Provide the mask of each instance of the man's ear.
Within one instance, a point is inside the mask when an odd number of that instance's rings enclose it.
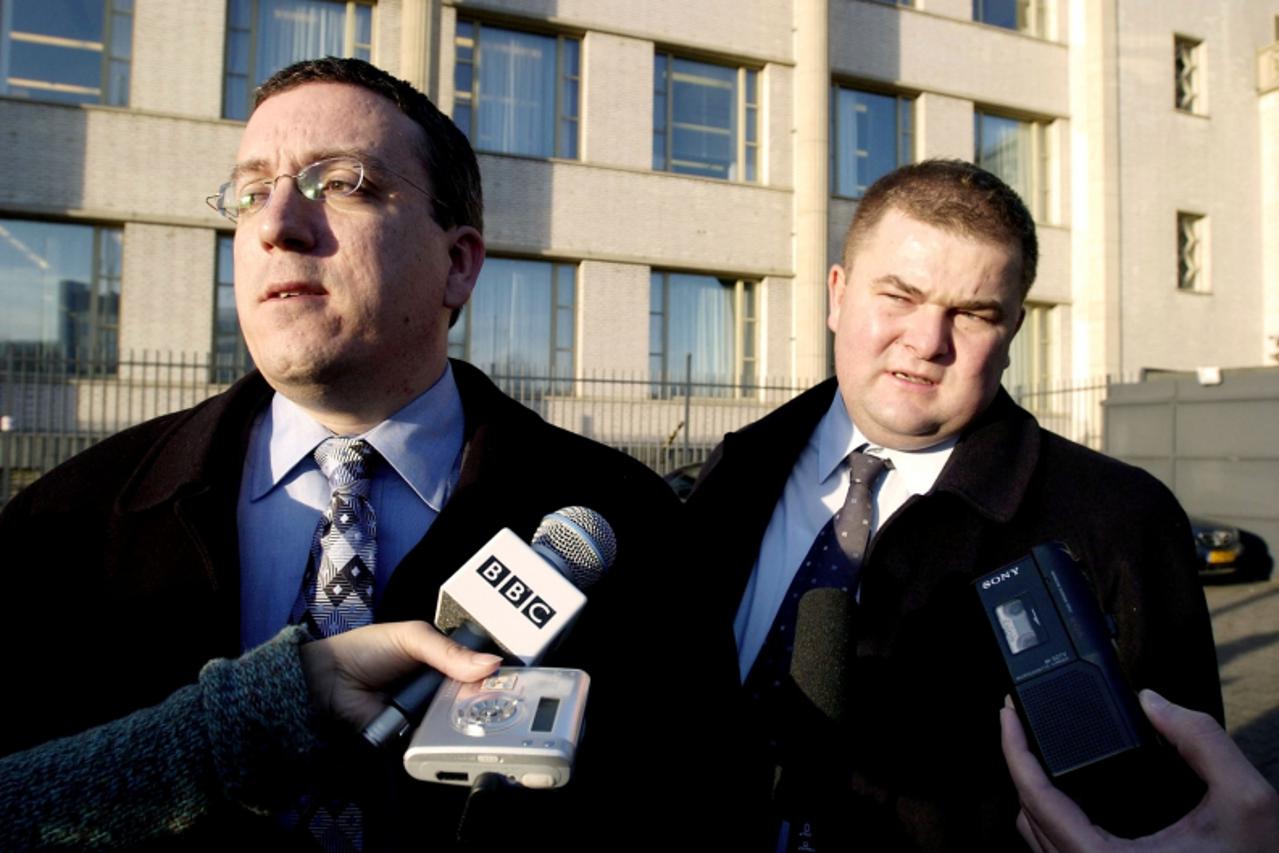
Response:
[[[451,243],[448,250],[450,263],[444,295],[444,303],[446,307],[455,310],[462,308],[468,300],[479,276],[485,256],[485,247],[483,237],[478,230],[470,226],[456,226],[450,230]]]
[[[827,282],[828,294],[828,328],[833,332],[837,332],[844,293],[848,284],[846,271],[842,265],[836,264],[829,269]]]

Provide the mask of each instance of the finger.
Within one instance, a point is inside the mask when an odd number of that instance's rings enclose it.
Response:
[[[1000,712],[1001,732],[1001,746],[1013,780],[1020,792],[1023,788],[1034,790],[1051,785],[1039,762],[1029,750],[1024,731],[1016,711],[1007,702]]]
[[[1038,824],[1033,814],[1023,809],[1021,814],[1025,816],[1025,824],[1034,840],[1032,847],[1039,853],[1057,853],[1057,848],[1048,837],[1044,831]]]
[[[1019,833],[1034,853],[1050,853],[1043,846],[1039,836],[1035,828],[1033,828],[1025,810],[1019,811],[1016,823]]]
[[[1028,747],[1024,731],[1016,712],[1010,705],[1006,705],[1001,711],[1001,744],[1008,767],[1027,819],[1028,828],[1034,833],[1042,850],[1090,850],[1102,847],[1110,839],[1109,835],[1093,825],[1078,805],[1054,786]]]
[[[462,681],[473,681],[483,678],[495,670],[501,664],[501,658],[496,655],[472,650],[455,642],[426,623],[418,621],[401,623],[397,627],[396,639],[403,650],[418,662],[427,664],[447,676]]]
[[[1174,746],[1184,759],[1200,777],[1209,782],[1234,776],[1252,767],[1229,737],[1211,716],[1172,703],[1153,690],[1145,689],[1140,692],[1139,700],[1152,725]]]

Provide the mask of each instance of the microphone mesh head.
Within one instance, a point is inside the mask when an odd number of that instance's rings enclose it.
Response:
[[[532,538],[532,547],[551,552],[563,562],[561,568],[578,589],[585,590],[598,581],[615,560],[617,548],[615,535],[609,523],[597,512],[580,506],[572,506],[563,508],[545,516]]]

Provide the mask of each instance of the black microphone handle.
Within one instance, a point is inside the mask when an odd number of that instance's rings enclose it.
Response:
[[[444,679],[443,675],[435,669],[425,667],[391,697],[388,705],[363,729],[362,736],[371,746],[378,749],[397,742],[414,725],[421,720]],[[467,621],[447,635],[455,642],[474,651],[490,651],[493,646],[492,640],[484,629],[475,622]]]

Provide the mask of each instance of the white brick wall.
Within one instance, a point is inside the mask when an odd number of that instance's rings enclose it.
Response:
[[[653,159],[653,93],[654,45],[650,42],[596,32],[586,34],[582,47],[584,94],[580,119],[582,159],[590,163],[648,169]]]
[[[648,318],[650,309],[650,268],[642,265],[584,261],[579,268],[579,309],[582,320],[578,342],[578,365],[586,374],[613,373],[628,377],[644,375],[648,368],[649,338]]]
[[[223,4],[199,0],[136,0],[133,36],[133,60],[131,74],[130,107],[141,110],[213,118],[221,116],[221,103],[226,13]]]
[[[141,355],[143,351],[207,353],[211,347],[215,280],[215,233],[209,229],[132,223],[125,226],[119,348],[122,355]]]

